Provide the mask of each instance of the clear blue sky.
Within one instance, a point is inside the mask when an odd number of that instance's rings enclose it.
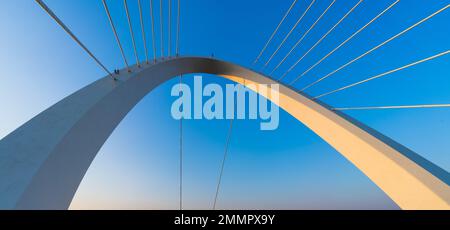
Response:
[[[396,205],[363,174],[337,152],[303,125],[282,111],[279,130],[259,132],[259,121],[239,121],[235,123],[217,208],[317,209],[397,209]],[[104,146],[89,170],[72,204],[72,208],[176,209],[178,205],[178,123],[170,117],[170,89],[177,80],[166,83],[147,96],[122,122]],[[33,0],[0,1],[0,80],[0,139],[37,114],[70,94],[105,75],[102,71],[39,7]],[[246,66],[250,66],[292,1],[266,0],[182,0],[181,55],[211,55]],[[440,58],[322,99],[335,107],[416,104],[450,103],[450,56]],[[450,12],[448,10],[336,74],[308,91],[313,96],[450,49]],[[410,148],[448,171],[450,167],[450,109],[429,109],[423,110],[356,111],[347,113]],[[190,209],[211,209],[229,121],[185,121],[185,136],[184,207]],[[448,0],[410,0],[402,1],[366,30],[294,85],[299,88],[317,79],[448,4]],[[89,0],[71,1],[46,0],[47,4],[110,69],[124,67],[101,2]],[[394,1],[390,0],[366,0],[287,77],[286,81],[292,80]],[[329,12],[280,69],[285,70],[300,57],[355,4],[358,0],[338,0]],[[122,1],[109,0],[108,3],[129,61],[134,61],[131,43]],[[319,0],[271,64],[276,64],[329,4],[332,0]],[[141,61],[144,57],[136,0],[128,0]],[[286,34],[310,1],[300,0],[279,33]],[[143,4],[148,37],[150,39],[149,0],[144,0]],[[283,37],[278,35],[268,50],[272,53]],[[225,80],[211,76],[209,81],[224,84]],[[155,10],[157,23],[159,25],[159,11]],[[155,7],[159,10],[159,0],[155,0]],[[159,45],[159,27],[156,27],[158,41]],[[274,73],[279,77],[282,71]]]

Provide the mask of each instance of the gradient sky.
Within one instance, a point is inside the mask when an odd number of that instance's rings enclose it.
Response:
[[[282,110],[279,129],[272,131],[259,131],[259,120],[240,120],[235,123],[217,208],[249,209],[398,209],[396,205],[359,170],[311,131]],[[172,80],[153,91],[136,106],[118,127],[103,147],[87,173],[70,208],[77,209],[178,209],[178,122],[170,117],[171,96],[170,89],[178,80]],[[42,111],[75,91],[104,76],[104,72],[68,37],[34,1],[28,0],[0,1],[0,109],[0,139]],[[287,0],[182,0],[181,54],[207,56],[213,53],[216,57],[249,67],[291,3]],[[440,58],[322,99],[335,107],[417,104],[450,103],[450,56]],[[450,12],[448,10],[329,78],[307,92],[316,95],[450,49]],[[354,111],[348,114],[415,151],[446,170],[450,171],[450,109],[419,109],[413,110]],[[229,121],[185,121],[184,204],[185,209],[211,209]],[[304,86],[335,69],[432,13],[450,3],[446,0],[407,0],[400,3],[297,83],[296,87]],[[124,67],[101,2],[89,0],[68,1],[46,0],[49,6],[98,57],[111,69]],[[390,0],[366,0],[286,78],[286,83],[296,77],[394,1]],[[355,4],[358,0],[338,0],[329,12],[280,69],[285,70],[300,57]],[[107,0],[129,61],[134,61],[131,43],[122,0]],[[271,64],[276,64],[329,4],[332,0],[318,0]],[[128,0],[141,61],[144,57],[136,0]],[[280,34],[286,34],[310,1],[300,0],[280,30]],[[150,35],[149,1],[143,0],[147,39]],[[283,36],[277,35],[268,51],[273,52]],[[228,83],[212,75],[205,82]],[[157,23],[159,25],[159,12],[155,10]],[[279,77],[283,71],[277,71],[274,77]],[[159,10],[159,1],[155,0],[155,7]],[[185,80],[189,83],[193,80],[187,76]],[[159,26],[157,40],[159,45]]]

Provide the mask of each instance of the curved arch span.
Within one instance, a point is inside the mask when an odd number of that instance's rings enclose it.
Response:
[[[110,77],[106,77],[91,84],[62,100],[32,119],[0,141],[0,209],[67,209],[81,181],[97,153],[118,124],[139,101],[153,89],[174,76],[190,73],[207,73],[221,76],[242,84],[272,84],[276,82],[258,73],[234,64],[210,58],[190,57],[182,57],[168,60],[139,69],[134,66],[132,74],[123,74],[118,81],[113,81]],[[326,105],[288,87],[280,84],[278,105],[322,138],[351,162],[366,175],[403,209],[450,209],[449,173],[390,139],[339,112],[333,111]]]

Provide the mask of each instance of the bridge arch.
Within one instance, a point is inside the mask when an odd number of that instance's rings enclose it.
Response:
[[[36,116],[0,141],[0,209],[67,209],[81,181],[97,153],[115,128],[132,108],[146,95],[157,86],[175,76],[191,73],[205,73],[219,75],[241,84],[272,84],[277,82],[256,72],[231,63],[209,58],[193,57],[181,57],[163,61],[141,68],[133,67],[132,73],[121,76],[114,82],[109,76],[99,80],[72,94]],[[328,106],[290,88],[280,83],[278,105],[317,134],[350,161],[367,176],[403,209],[450,209],[449,173],[398,143],[341,113],[331,110]]]

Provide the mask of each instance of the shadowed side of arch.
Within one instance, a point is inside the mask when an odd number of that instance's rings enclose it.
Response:
[[[260,74],[234,64],[209,58],[184,57],[169,60],[141,68],[133,67],[133,74],[125,74],[115,81],[108,77],[99,80],[69,96],[43,112],[0,141],[0,209],[67,209],[82,179],[99,150],[113,131],[130,110],[146,95],[157,86],[175,76],[190,73],[206,73],[219,75],[239,83],[248,85],[259,84],[272,84],[278,83]],[[341,113],[330,110],[327,105],[313,100],[306,95],[301,94],[286,86],[280,84],[278,105],[322,138],[351,162],[366,175],[403,209],[449,209],[450,196],[449,181],[449,173],[401,145]],[[270,98],[262,92],[263,96]]]

